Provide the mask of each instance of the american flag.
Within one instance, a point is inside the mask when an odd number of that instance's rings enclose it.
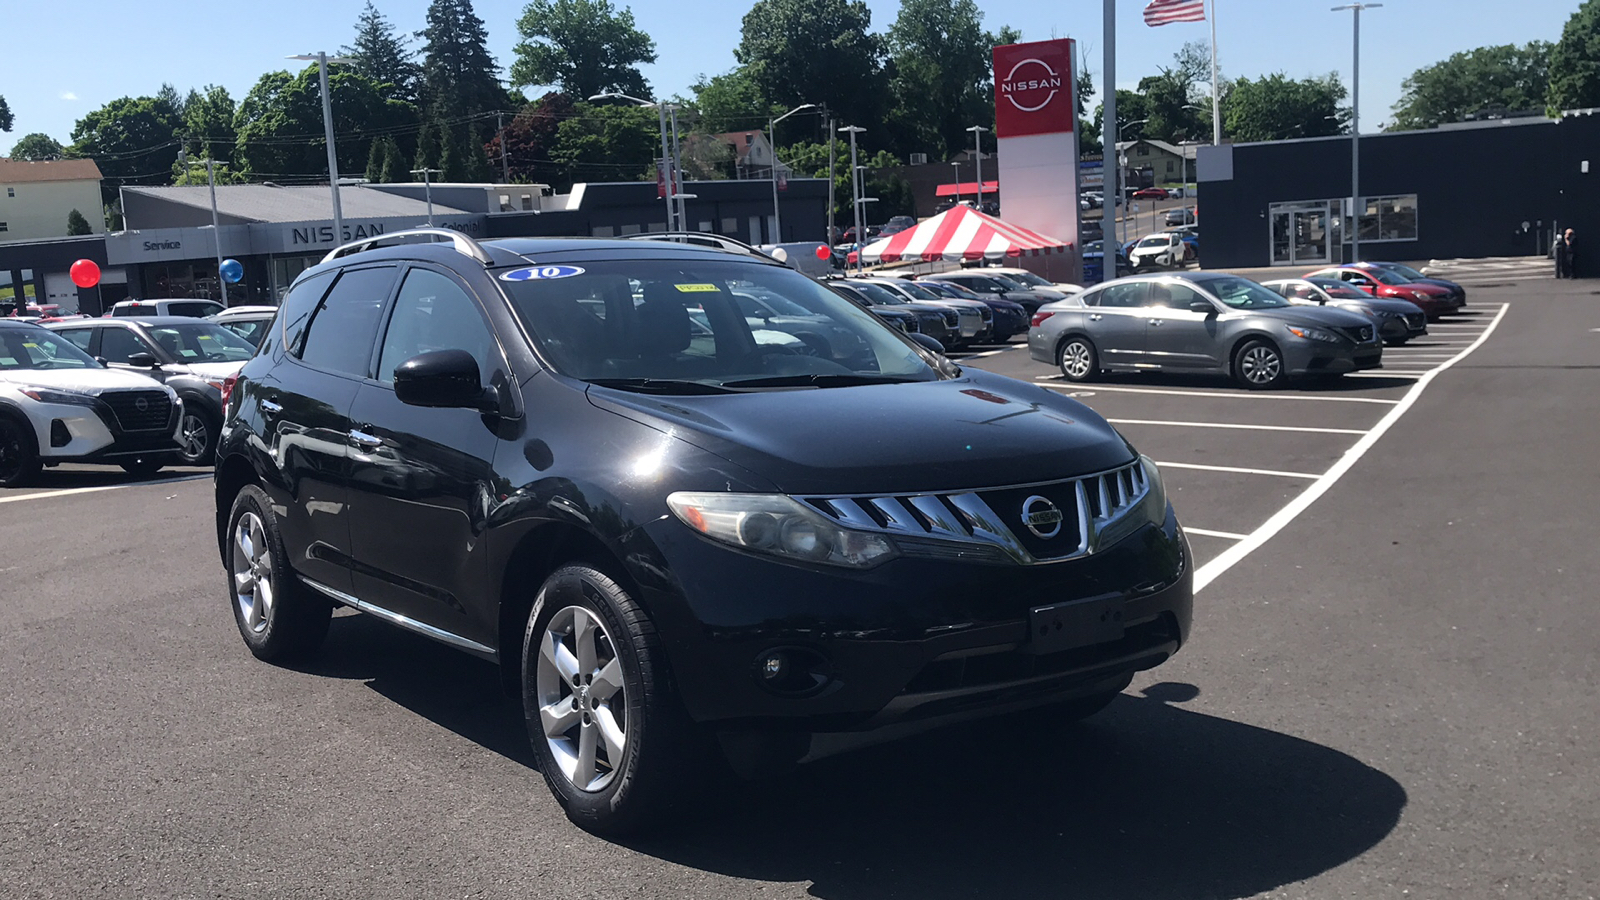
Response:
[[[1146,24],[1153,27],[1176,22],[1205,22],[1204,0],[1150,0],[1143,13]]]

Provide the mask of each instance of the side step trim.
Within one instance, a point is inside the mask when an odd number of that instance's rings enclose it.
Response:
[[[358,598],[300,575],[301,581],[309,587],[340,603],[376,617],[389,623],[493,662],[498,662],[498,655],[495,649],[453,633],[446,631],[363,601]]]

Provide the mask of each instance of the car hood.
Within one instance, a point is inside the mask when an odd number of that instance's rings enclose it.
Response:
[[[188,363],[182,363],[190,372],[208,381],[220,381],[238,372],[244,365],[244,361],[236,362]]]
[[[1347,328],[1371,325],[1373,320],[1366,316],[1356,312],[1324,306],[1304,306],[1297,305],[1289,307],[1242,311],[1248,313],[1267,317],[1298,325]]]
[[[153,378],[135,371],[107,368],[94,369],[28,369],[0,371],[0,382],[31,385],[83,393],[96,393],[108,390],[166,388]]]
[[[1404,314],[1417,314],[1422,312],[1421,308],[1408,301],[1396,298],[1370,297],[1359,299],[1351,299],[1340,301],[1345,304],[1363,306],[1376,310]]]
[[[593,405],[674,436],[767,478],[782,492],[798,494],[908,493],[1046,482],[1115,467],[1134,459],[1133,449],[1103,418],[1082,404],[1033,384],[969,369],[956,379],[936,382],[686,396],[644,395],[590,386],[587,396]]]
[[[1448,280],[1433,278],[1424,278],[1410,282],[1415,285],[1424,285],[1436,287],[1451,292],[1459,292],[1463,290],[1460,284]]]

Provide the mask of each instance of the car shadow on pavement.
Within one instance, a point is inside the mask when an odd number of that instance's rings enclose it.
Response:
[[[1391,833],[1408,798],[1395,779],[1339,751],[1274,731],[1184,710],[1175,705],[1200,693],[1191,685],[1163,684],[1123,696],[1087,723],[1053,727],[1042,714],[947,728],[907,741],[818,761],[789,776],[725,792],[702,803],[695,817],[661,836],[628,841],[631,848],[671,862],[742,878],[781,882],[811,882],[810,894],[843,900],[891,897],[1124,897],[1151,900],[1248,897],[1311,877],[1357,857]]]
[[[125,485],[185,478],[210,474],[210,468],[179,467],[164,468],[153,474],[146,476],[134,475],[116,467],[74,468],[63,468],[47,467],[26,487],[30,491],[44,491]]]
[[[1061,377],[1051,383],[1057,387],[1069,386],[1074,390],[1093,391],[1096,384],[1154,387],[1185,388],[1232,391],[1245,395],[1258,393],[1243,387],[1233,378],[1218,374],[1158,373],[1153,372],[1110,372],[1101,374],[1094,380],[1075,384]],[[1332,377],[1300,378],[1292,380],[1280,389],[1259,392],[1269,395],[1361,392],[1400,387],[1409,388],[1416,383],[1416,376],[1381,377],[1382,371],[1376,370],[1371,374],[1360,378]]]

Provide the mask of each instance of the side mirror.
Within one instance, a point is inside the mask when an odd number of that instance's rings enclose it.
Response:
[[[924,348],[934,353],[942,356],[946,352],[943,344],[937,340],[926,334],[918,332],[906,336]]]
[[[1215,312],[1215,308],[1209,301],[1199,298],[1190,301],[1188,308],[1194,312],[1206,314],[1210,314]]]
[[[437,408],[467,408],[492,412],[496,405],[483,388],[477,362],[469,352],[457,349],[424,352],[401,363],[394,371],[394,388],[398,399],[408,405]]]
[[[160,367],[160,363],[152,354],[145,352],[139,352],[128,355],[127,364],[132,366],[155,369]]]

